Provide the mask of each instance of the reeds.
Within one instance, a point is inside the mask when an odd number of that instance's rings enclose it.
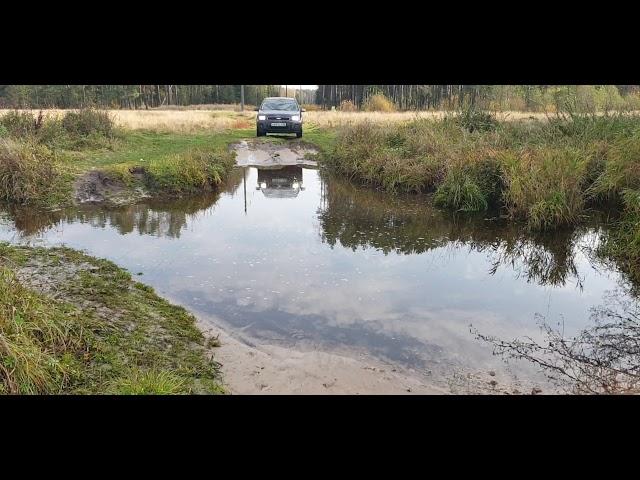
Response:
[[[436,205],[459,211],[481,211],[491,207],[504,208],[512,218],[525,220],[532,229],[544,230],[577,223],[589,205],[596,204],[606,197],[620,196],[624,188],[639,189],[640,183],[640,117],[632,115],[573,115],[542,122],[500,122],[486,114],[463,114],[436,120],[418,119],[402,124],[378,124],[367,122],[340,127],[334,150],[325,155],[324,166],[359,182],[382,188],[390,192],[435,192]]]
[[[12,203],[33,204],[40,206],[55,206],[64,202],[69,192],[69,172],[63,160],[54,152],[46,146],[31,142],[21,142],[8,139],[0,139],[0,200]]]

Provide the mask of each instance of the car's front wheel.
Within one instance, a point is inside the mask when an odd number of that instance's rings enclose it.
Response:
[[[260,127],[257,127],[257,137],[260,137],[265,135],[265,132],[260,129]]]
[[[301,132],[296,132],[296,136],[297,138],[301,138],[303,134],[302,129],[302,127],[300,131]]]

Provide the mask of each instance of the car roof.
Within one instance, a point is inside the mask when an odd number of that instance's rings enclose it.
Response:
[[[285,99],[297,101],[295,98],[291,97],[266,97],[262,100],[268,100]]]

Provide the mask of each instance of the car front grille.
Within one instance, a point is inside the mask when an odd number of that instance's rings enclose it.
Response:
[[[290,116],[288,115],[283,115],[279,116],[275,115],[266,116],[268,120],[290,120]]]

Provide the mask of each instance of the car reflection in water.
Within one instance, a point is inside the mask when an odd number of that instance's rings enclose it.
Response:
[[[258,177],[256,190],[261,190],[265,197],[270,198],[293,198],[297,197],[300,191],[304,191],[303,182],[303,169],[299,166],[285,166],[275,169],[257,169]]]

